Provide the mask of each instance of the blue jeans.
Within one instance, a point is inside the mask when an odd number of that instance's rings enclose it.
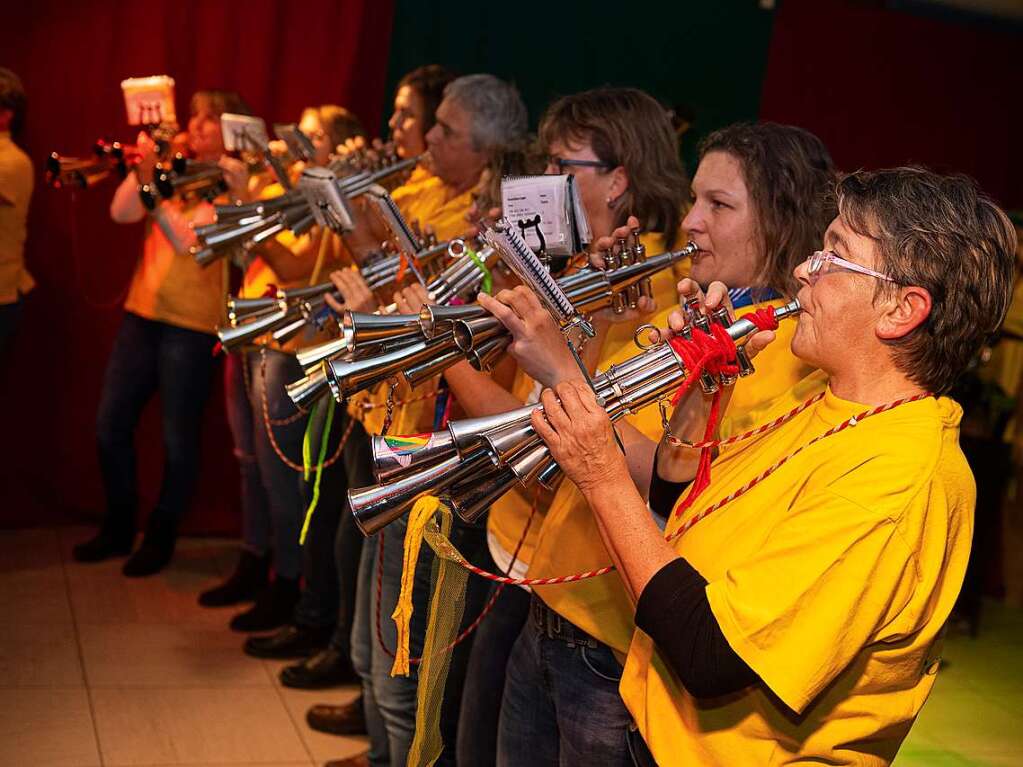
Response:
[[[232,355],[228,370],[226,387],[229,419],[239,463],[242,485],[243,547],[260,556],[273,547],[274,569],[279,578],[298,579],[302,570],[302,556],[299,536],[305,508],[302,493],[302,474],[282,461],[270,440],[263,411],[264,395],[269,418],[274,421],[288,420],[299,412],[285,392],[284,385],[303,376],[302,370],[293,356],[273,350],[247,352],[243,363],[241,355]],[[303,417],[290,422],[269,426],[279,449],[293,464],[302,465],[302,449],[307,419]],[[246,367],[249,384],[245,383]]]
[[[164,455],[163,474],[158,501],[147,522],[147,534],[163,538],[173,537],[190,501],[198,474],[202,415],[209,393],[215,362],[212,352],[216,336],[145,319],[131,313],[125,313],[106,368],[97,419],[97,441],[100,466],[108,504],[102,530],[122,538],[134,533],[138,502],[134,435],[143,409],[156,393],[160,393]]]
[[[530,593],[520,587],[509,585],[500,590],[492,610],[485,618],[477,630],[469,661],[460,714],[457,745],[457,767],[493,767],[496,763],[500,705],[504,688],[508,661],[515,643],[529,616]],[[493,584],[490,597],[500,588],[500,584]]]
[[[497,764],[502,767],[596,765],[603,767],[631,767],[635,763],[629,749],[631,718],[618,692],[622,667],[609,647],[598,642],[552,612],[534,594],[530,607],[530,616],[516,642],[509,660],[500,716]]]
[[[364,706],[370,740],[369,762],[373,765],[405,765],[415,729],[418,666],[413,665],[409,677],[391,677],[392,656],[396,641],[396,628],[391,617],[400,589],[404,540],[408,517],[402,517],[380,533],[367,539],[363,546],[359,573],[355,620],[352,633],[352,661],[362,680]],[[461,695],[472,642],[471,637],[453,649],[442,706],[440,727],[445,749],[436,764],[455,765],[455,746]],[[414,576],[413,611],[410,627],[410,653],[413,658],[421,656],[426,632],[434,555],[428,545],[423,545]],[[467,559],[482,567],[492,568],[483,527],[456,523],[452,527],[451,540]],[[462,629],[479,615],[487,596],[489,582],[470,576],[466,591]],[[378,615],[380,632],[385,649],[377,639]],[[383,534],[382,568],[378,568]]]
[[[269,550],[271,529],[269,501],[263,487],[255,451],[256,427],[248,392],[249,388],[247,363],[244,359],[246,352],[232,352],[225,357],[224,384],[227,417],[233,440],[235,457],[238,464],[241,484],[240,493],[242,516],[242,546],[252,553],[261,556]]]

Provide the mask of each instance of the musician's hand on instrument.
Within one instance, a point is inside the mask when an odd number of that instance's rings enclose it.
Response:
[[[407,314],[418,314],[423,305],[429,302],[429,296],[425,287],[418,283],[414,283],[402,289],[394,294],[394,300],[400,313]]]
[[[376,298],[366,283],[358,269],[352,267],[334,271],[328,276],[344,300],[339,302],[329,293],[325,295],[325,301],[332,310],[339,314],[347,310],[363,312],[372,312],[378,307]]]
[[[639,228],[639,220],[634,216],[630,216],[625,225],[614,229],[611,235],[598,238],[591,246],[590,261],[593,266],[601,269],[605,268],[603,252],[610,251],[615,244],[620,239],[626,239],[631,235],[632,231]]]
[[[580,381],[567,381],[556,386],[554,390],[546,389],[541,394],[542,410],[534,410],[531,417],[532,424],[538,435],[545,441],[552,455],[568,478],[584,492],[593,490],[610,482],[630,481],[628,466],[616,443],[612,425],[604,408],[597,403],[595,396],[587,384]]]
[[[547,310],[543,308],[534,292],[528,288],[521,285],[513,289],[500,291],[496,296],[478,295],[478,301],[483,307],[500,320],[513,336],[513,340],[507,349],[527,375],[547,386],[553,386],[562,381],[580,379],[581,373],[567,347],[564,337]]]
[[[141,184],[150,184],[153,180],[155,166],[159,158],[158,145],[147,132],[142,131],[137,135],[136,146],[139,156],[139,160],[135,167],[136,176]]]
[[[247,165],[241,160],[228,156],[222,156],[218,162],[218,166],[221,170],[230,195],[235,201],[246,202],[251,201],[252,197],[249,189],[250,175]]]
[[[678,283],[677,288],[680,299],[680,304],[691,298],[695,298],[699,301],[702,314],[708,314],[723,306],[728,308],[733,317],[735,316],[728,293],[728,287],[720,281],[714,281],[709,284],[705,293],[696,281],[686,277]],[[763,330],[746,337],[745,347],[747,354],[751,359],[775,339],[774,331]],[[685,324],[685,316],[681,310],[676,310],[669,315],[668,320],[671,329],[676,335]]]

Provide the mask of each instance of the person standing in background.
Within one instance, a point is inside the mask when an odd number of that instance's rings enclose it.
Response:
[[[159,498],[147,521],[144,540],[122,568],[125,576],[142,577],[161,571],[173,556],[179,521],[187,509],[198,475],[202,414],[209,395],[214,369],[215,329],[221,319],[226,291],[226,265],[203,269],[188,252],[196,237],[190,226],[213,220],[212,205],[200,201],[175,199],[161,201],[148,216],[136,187],[151,182],[157,158],[156,143],[144,132],[137,140],[142,159],[116,190],[109,212],[116,223],[131,224],[145,220],[146,236],[125,303],[125,313],[105,373],[97,421],[97,447],[108,507],[97,535],[73,548],[73,556],[79,562],[95,562],[130,553],[134,542],[138,499],[134,434],[143,409],[157,392],[161,394],[164,464]],[[220,116],[225,112],[248,114],[249,110],[238,94],[230,91],[206,90],[193,95],[187,137],[190,153],[199,161],[216,163],[224,153]]]
[[[21,297],[33,288],[34,282],[24,265],[24,248],[28,210],[34,183],[33,167],[30,158],[12,139],[19,133],[24,120],[26,107],[26,95],[20,79],[12,70],[0,67],[0,371],[6,370],[6,361],[21,311]]]

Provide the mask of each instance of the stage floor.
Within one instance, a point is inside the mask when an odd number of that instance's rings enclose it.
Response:
[[[258,765],[262,767],[306,767],[366,751],[365,739],[336,737],[311,731],[304,719],[307,708],[317,702],[341,703],[357,695],[355,686],[317,693],[281,688],[276,673],[286,662],[264,662],[242,654],[244,635],[229,631],[226,624],[237,608],[207,610],[196,605],[197,593],[226,575],[234,565],[237,550],[231,541],[184,539],[166,573],[147,579],[125,579],[118,571],[123,560],[87,566],[71,561],[71,546],[90,534],[86,527],[0,533],[0,765],[16,767],[75,767],[137,765]]]
[[[355,687],[317,693],[287,690],[276,681],[282,663],[253,660],[241,653],[242,636],[225,628],[234,609],[208,610],[196,606],[196,594],[226,574],[234,564],[235,546],[224,540],[184,539],[172,567],[150,579],[128,580],[119,575],[120,561],[87,566],[70,561],[70,547],[90,533],[86,528],[0,532],[0,765],[35,767],[250,765],[264,767],[306,767],[366,750],[364,740],[323,735],[309,730],[303,716],[311,703],[348,701],[356,695]],[[933,693],[895,764],[899,767],[1023,764],[1023,611],[986,603],[979,637],[951,636],[946,645],[946,660]]]

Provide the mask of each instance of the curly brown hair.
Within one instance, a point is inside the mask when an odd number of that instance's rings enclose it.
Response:
[[[689,181],[680,158],[675,134],[668,113],[653,97],[638,89],[603,87],[563,97],[552,103],[542,118],[539,128],[539,141],[545,150],[555,141],[588,144],[600,160],[614,167],[623,166],[628,177],[628,187],[617,207],[616,227],[624,225],[630,215],[636,216],[645,230],[661,233],[668,248],[674,244],[689,193]]]
[[[1000,327],[1012,298],[1015,269],[1016,231],[1007,215],[966,176],[942,176],[920,167],[904,167],[873,172],[859,171],[845,176],[837,185],[837,205],[843,221],[854,231],[875,241],[881,270],[895,282],[878,281],[876,300],[909,285],[926,288],[933,304],[926,320],[906,336],[887,342],[897,367],[918,385],[936,394],[948,391],[982,345]]]
[[[837,174],[829,153],[821,140],[806,130],[793,126],[765,122],[761,123],[737,123],[711,133],[700,143],[699,154],[701,159],[711,152],[724,152],[737,159],[756,212],[755,233],[763,256],[757,282],[786,295],[794,295],[799,287],[792,273],[795,267],[821,246],[824,232],[837,213],[833,191]]]

